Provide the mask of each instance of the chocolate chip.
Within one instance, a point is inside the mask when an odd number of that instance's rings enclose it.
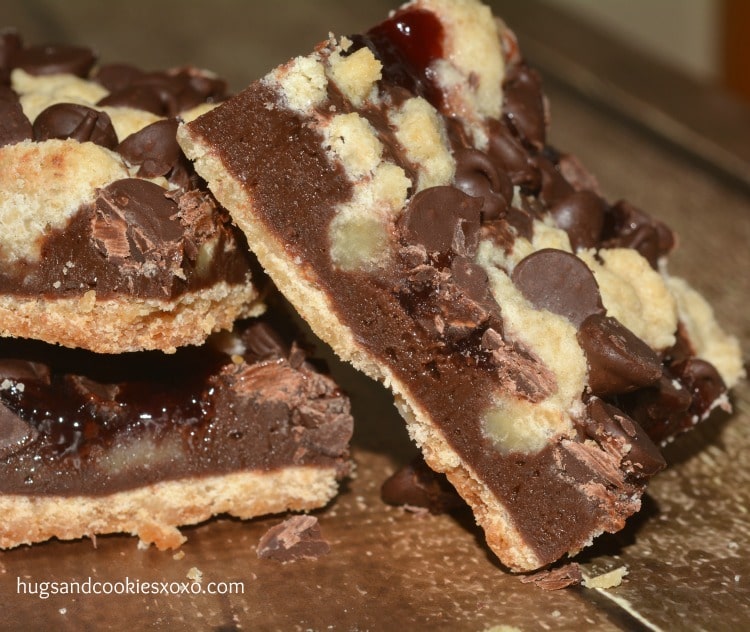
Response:
[[[147,111],[159,116],[165,115],[166,111],[165,105],[157,92],[150,87],[146,86],[130,85],[119,90],[112,92],[108,95],[96,103],[100,106],[121,107],[127,107]]]
[[[513,134],[505,123],[495,119],[491,119],[488,124],[489,134],[489,142],[488,155],[499,170],[505,171],[513,184],[522,186],[530,190],[537,190],[541,185],[541,174],[529,158],[528,152]]]
[[[545,145],[546,129],[546,121],[544,101],[540,77],[534,70],[522,63],[509,70],[503,84],[503,113],[512,128],[520,137],[540,148]]]
[[[511,206],[508,211],[506,217],[507,223],[515,229],[517,235],[530,241],[533,237],[533,219],[527,211]]]
[[[39,114],[33,124],[34,137],[38,142],[50,139],[73,139],[83,143],[89,141],[107,148],[112,149],[117,145],[117,136],[110,119],[107,114],[82,105],[69,103],[58,103],[47,108]]]
[[[490,299],[490,295],[489,280],[487,274],[483,268],[466,257],[458,256],[452,262],[451,267],[451,271],[453,282],[465,293],[467,297],[479,303],[484,303]]]
[[[178,124],[175,119],[167,119],[153,123],[130,135],[118,145],[116,150],[131,166],[140,165],[137,175],[144,178],[151,178],[166,175],[177,162],[180,156],[180,149],[175,138]]]
[[[13,144],[27,140],[33,139],[33,129],[31,123],[24,113],[17,95],[13,90],[0,84],[0,147]]]
[[[658,443],[691,427],[694,423],[688,411],[692,401],[691,395],[686,388],[682,387],[676,377],[665,371],[661,378],[654,386],[645,388],[617,397],[617,404],[639,423],[653,440]]]
[[[600,195],[599,184],[595,176],[590,172],[586,168],[573,154],[560,154],[558,164],[558,169],[561,174],[571,185],[576,191],[588,190]]]
[[[588,436],[596,441],[606,449],[620,455],[625,471],[636,476],[650,477],[666,467],[666,463],[660,451],[641,426],[622,411],[594,396],[587,405],[587,413],[588,417],[585,423],[585,430]]]
[[[399,222],[407,234],[407,240],[424,245],[428,252],[444,255],[449,253],[465,255],[472,255],[477,248],[481,216],[482,200],[472,197],[453,187],[447,186],[440,186],[426,189],[416,194]]]
[[[603,199],[591,191],[584,190],[574,192],[556,203],[549,210],[558,228],[564,230],[568,235],[573,249],[594,247],[599,243],[603,227],[606,204]]]
[[[589,365],[588,383],[592,393],[601,396],[626,393],[637,389],[655,384],[661,377],[663,369],[659,357],[649,346],[618,321],[603,314],[591,314],[580,326],[577,336],[579,343],[583,349]]]
[[[400,468],[384,482],[381,488],[381,499],[387,504],[397,506],[404,506],[427,509],[431,514],[439,514],[446,513],[464,506],[464,502],[444,475],[435,472],[429,468],[421,457],[416,457],[412,462]]]
[[[561,250],[551,249],[542,249],[524,258],[515,268],[512,274],[512,281],[526,299],[538,309],[545,309],[563,316],[578,328],[591,314],[604,314],[604,309],[595,277],[586,264],[574,255]]]
[[[92,79],[104,87],[110,92],[117,92],[127,88],[145,74],[142,70],[129,64],[113,63],[115,64],[105,64],[99,67],[92,75]]]
[[[499,172],[486,154],[475,149],[462,149],[455,152],[456,170],[454,178],[454,185],[465,193],[474,197],[482,198],[483,202],[482,211],[482,218],[486,220],[498,218],[505,213],[512,198],[513,192],[513,185],[505,172]]]
[[[704,360],[693,357],[670,368],[681,380],[691,394],[692,400],[690,411],[701,418],[710,411],[716,400],[722,396],[727,390],[725,383],[716,369],[712,364]]]
[[[13,30],[3,30],[0,34],[0,85],[8,85],[10,81],[10,75],[12,59],[15,55],[22,47],[22,41],[19,34]]]
[[[537,155],[531,160],[539,170],[541,175],[541,185],[540,198],[547,207],[551,207],[563,200],[575,192],[574,188],[567,181],[559,171],[557,166],[549,157],[542,155]]]
[[[185,80],[190,92],[194,94],[198,100],[194,105],[204,102],[215,102],[223,100],[226,96],[227,92],[227,81],[197,68],[191,67],[184,67],[168,71],[167,74]]]
[[[86,78],[97,59],[92,50],[88,48],[68,45],[39,45],[21,49],[12,56],[12,66],[21,68],[29,74],[38,76],[43,75],[66,73]]]
[[[675,242],[674,234],[665,224],[654,219],[627,201],[621,200],[612,206],[606,216],[603,237],[605,247],[621,247],[635,249],[648,260],[652,267],[656,268],[659,258],[666,255],[674,248]]]
[[[180,69],[170,72],[153,72],[136,74],[124,69],[120,71],[132,76],[130,82],[120,87],[118,91],[120,95],[112,98],[116,100],[137,96],[144,101],[148,100],[150,111],[155,111],[155,102],[152,96],[144,96],[149,92],[157,97],[161,104],[160,115],[173,116],[207,101],[216,101],[223,98],[226,85],[224,81],[213,77],[194,69]],[[126,79],[117,76],[117,70],[108,72],[105,81],[122,84]]]

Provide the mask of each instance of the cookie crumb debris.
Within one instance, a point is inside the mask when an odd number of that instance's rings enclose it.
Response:
[[[530,583],[543,590],[552,591],[579,585],[582,583],[583,578],[581,570],[577,563],[569,563],[557,568],[543,570],[527,575],[521,576],[521,582],[526,584]]]
[[[622,566],[608,572],[592,577],[584,577],[582,584],[585,588],[600,589],[609,589],[621,585],[623,578],[629,574],[629,572],[626,566]]]
[[[316,559],[330,553],[330,544],[322,537],[317,518],[307,515],[298,515],[290,518],[268,530],[260,539],[257,549],[257,554],[260,559],[273,559],[283,563],[296,561],[300,559]]]
[[[203,577],[203,572],[196,567],[191,567],[188,572],[186,576],[189,579],[194,582],[201,582]]]
[[[177,561],[181,560],[185,558],[185,553],[182,549],[173,555],[173,560]]]

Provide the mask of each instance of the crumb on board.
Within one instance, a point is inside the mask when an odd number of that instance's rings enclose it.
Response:
[[[592,577],[584,577],[582,585],[587,588],[592,588],[607,589],[616,587],[620,585],[624,577],[628,575],[628,570],[626,566],[621,566],[603,574]]]
[[[203,572],[196,567],[191,567],[186,575],[188,579],[194,582],[202,582]]]

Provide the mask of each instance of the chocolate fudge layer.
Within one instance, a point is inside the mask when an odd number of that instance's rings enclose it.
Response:
[[[125,65],[95,65],[95,55],[86,48],[66,46],[25,46],[16,33],[3,32],[0,39],[0,335],[31,338],[108,353],[146,349],[173,351],[178,345],[199,344],[213,331],[230,328],[235,318],[262,312],[249,272],[250,260],[243,237],[231,227],[228,217],[198,178],[175,140],[178,121],[199,114],[225,97],[225,83],[207,72],[186,68],[150,73]]]
[[[547,143],[548,110],[537,74],[523,61],[512,32],[476,0],[415,0],[366,33],[323,42],[312,54],[289,61],[227,102],[177,130],[179,143],[248,239],[263,266],[317,334],[353,365],[391,387],[411,434],[432,469],[445,474],[473,510],[491,548],[511,570],[532,570],[579,551],[603,531],[616,532],[639,506],[648,479],[665,465],[658,445],[705,418],[715,406],[728,407],[726,390],[743,374],[737,341],[720,330],[707,303],[683,281],[669,276],[665,261],[676,240],[668,228],[625,201],[608,203],[599,192],[594,177],[574,158]]]
[[[176,527],[199,522],[222,512],[245,518],[261,514],[321,507],[335,495],[338,482],[349,472],[348,445],[352,430],[349,402],[330,378],[314,370],[297,344],[287,345],[267,321],[244,321],[233,333],[214,334],[204,346],[183,348],[170,356],[156,351],[113,356],[63,348],[27,340],[0,340],[0,506],[4,517],[0,530],[0,548],[56,538],[67,539],[112,532],[129,532],[161,548],[177,547],[184,539]]]

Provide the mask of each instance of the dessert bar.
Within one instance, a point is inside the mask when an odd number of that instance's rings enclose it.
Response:
[[[259,314],[263,309],[250,278],[250,260],[243,237],[236,231],[181,152],[175,138],[178,121],[199,114],[226,97],[226,83],[208,72],[188,67],[152,73],[124,64],[98,65],[91,49],[73,46],[25,46],[18,33],[0,32],[0,336],[31,338],[106,353],[151,349],[171,351],[184,344],[201,344],[212,331],[231,328],[235,318]]]
[[[348,443],[353,429],[348,400],[330,378],[312,368],[300,347],[280,337],[269,318],[240,322],[233,332],[214,333],[202,347],[184,347],[171,354],[149,351],[112,355],[63,348],[36,341],[0,339],[0,510],[4,517],[0,529],[0,547],[5,548],[57,538],[69,539],[115,532],[131,533],[161,549],[178,547],[186,539],[177,529],[225,513],[244,518],[290,510],[306,510],[323,506],[337,493],[339,481],[349,473]]]
[[[492,549],[509,569],[534,570],[587,547],[598,534],[617,531],[638,508],[648,479],[665,466],[659,446],[709,415],[717,407],[728,408],[727,390],[743,373],[737,341],[722,331],[705,300],[684,281],[669,275],[666,260],[676,241],[668,227],[626,201],[606,201],[592,176],[577,159],[548,143],[549,108],[537,73],[525,62],[512,31],[476,0],[413,0],[364,34],[326,39],[311,54],[290,60],[213,110],[180,127],[177,140],[245,235],[266,271],[316,333],[356,367],[391,388],[410,433],[431,469],[445,474],[472,509]]]

